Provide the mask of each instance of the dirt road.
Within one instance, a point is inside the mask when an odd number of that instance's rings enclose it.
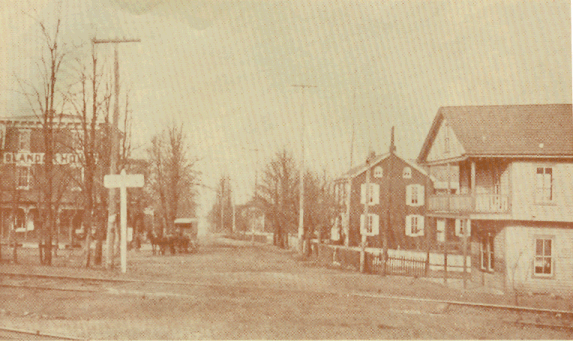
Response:
[[[488,310],[443,304],[429,299],[461,300],[500,303],[506,297],[458,290],[420,279],[366,275],[334,269],[324,269],[299,260],[291,253],[268,246],[220,239],[203,240],[198,254],[154,256],[147,250],[130,252],[128,274],[97,269],[1,264],[0,272],[90,278],[86,280],[50,277],[2,276],[0,294],[0,326],[79,338],[102,339],[411,339],[415,338],[448,339],[570,339],[573,335],[572,329],[542,328],[514,323],[519,320],[532,320],[546,318],[538,314],[521,314],[497,310]],[[427,299],[422,301],[389,299],[391,295]]]

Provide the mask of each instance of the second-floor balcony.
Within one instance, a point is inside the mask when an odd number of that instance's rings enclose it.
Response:
[[[433,195],[429,197],[428,204],[428,211],[433,212],[462,213],[509,213],[510,209],[510,203],[509,196],[505,195],[491,194],[477,194],[475,195]]]

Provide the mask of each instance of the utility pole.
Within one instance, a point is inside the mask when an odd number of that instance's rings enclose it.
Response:
[[[391,129],[391,137],[388,162],[389,166],[387,180],[387,191],[388,189],[387,198],[386,222],[384,225],[384,232],[382,241],[383,249],[383,275],[386,276],[388,253],[388,235],[390,232],[391,224],[392,216],[391,218],[392,210],[391,206],[392,204],[392,179],[394,157],[396,150],[394,139],[394,126]]]
[[[301,84],[297,85],[292,85],[293,87],[297,87],[302,89],[303,96],[301,106],[301,118],[302,122],[301,137],[302,163],[301,165],[299,179],[300,177],[299,190],[299,215],[298,238],[298,249],[300,253],[304,253],[304,183],[305,161],[305,127],[304,102],[304,90],[308,88],[315,88],[318,86],[312,85],[306,85]]]
[[[373,156],[370,152],[366,160],[366,174],[364,202],[363,217],[360,232],[361,232],[360,265],[360,272],[364,273],[366,269],[365,262],[366,264],[366,258],[365,251],[367,244],[367,232],[370,225],[369,214],[369,207],[371,195],[370,190],[371,164]]]
[[[111,147],[110,170],[110,174],[118,174],[117,164],[119,160],[119,136],[118,132],[119,128],[119,95],[120,91],[119,80],[119,63],[118,44],[121,43],[140,42],[140,39],[115,39],[99,40],[94,38],[92,40],[93,44],[114,44],[114,64],[115,86],[115,96],[113,118],[113,125],[111,128]],[[113,235],[116,222],[117,212],[116,201],[117,193],[117,189],[111,187],[110,189],[108,200],[108,220],[106,240],[106,269],[109,269],[113,267],[113,263],[115,239]]]

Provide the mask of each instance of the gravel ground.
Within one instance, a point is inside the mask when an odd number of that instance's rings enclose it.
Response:
[[[402,339],[572,339],[571,329],[542,328],[511,323],[519,320],[532,321],[552,318],[541,314],[520,314],[506,311],[469,308],[438,303],[388,299],[377,297],[390,295],[501,304],[512,304],[514,298],[480,291],[476,288],[461,291],[453,282],[449,287],[428,280],[403,277],[367,275],[316,266],[314,262],[300,259],[291,252],[248,242],[214,238],[202,240],[197,254],[153,256],[149,250],[129,251],[128,273],[80,267],[82,250],[61,250],[52,267],[33,265],[37,250],[24,249],[18,254],[22,264],[1,263],[0,272],[137,280],[133,282],[64,281],[53,279],[15,277],[2,275],[0,284],[9,285],[16,283],[27,285],[92,290],[96,292],[74,292],[0,287],[0,326],[35,330],[92,339]],[[571,299],[534,296],[523,298],[524,305],[573,311]]]

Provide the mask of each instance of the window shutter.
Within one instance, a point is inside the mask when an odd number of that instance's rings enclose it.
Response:
[[[419,215],[417,220],[418,224],[418,231],[417,236],[423,236],[424,234],[424,225],[425,227],[424,220],[424,216]]]
[[[423,185],[418,185],[418,204],[419,206],[423,206],[424,204],[424,200],[425,196],[424,193],[424,189],[425,189]]]
[[[412,185],[408,185],[407,187],[406,185],[406,205],[412,206]]]
[[[365,204],[366,202],[366,184],[361,184],[361,204]]]
[[[408,216],[406,216],[405,233],[407,236],[411,236],[412,234],[411,217],[409,214]]]
[[[371,190],[370,194],[372,197],[372,204],[376,205],[380,203],[380,186],[377,184],[371,184]]]
[[[360,219],[360,231],[361,235],[365,234],[366,230],[365,227],[365,223],[366,223],[364,214],[361,214]]]

